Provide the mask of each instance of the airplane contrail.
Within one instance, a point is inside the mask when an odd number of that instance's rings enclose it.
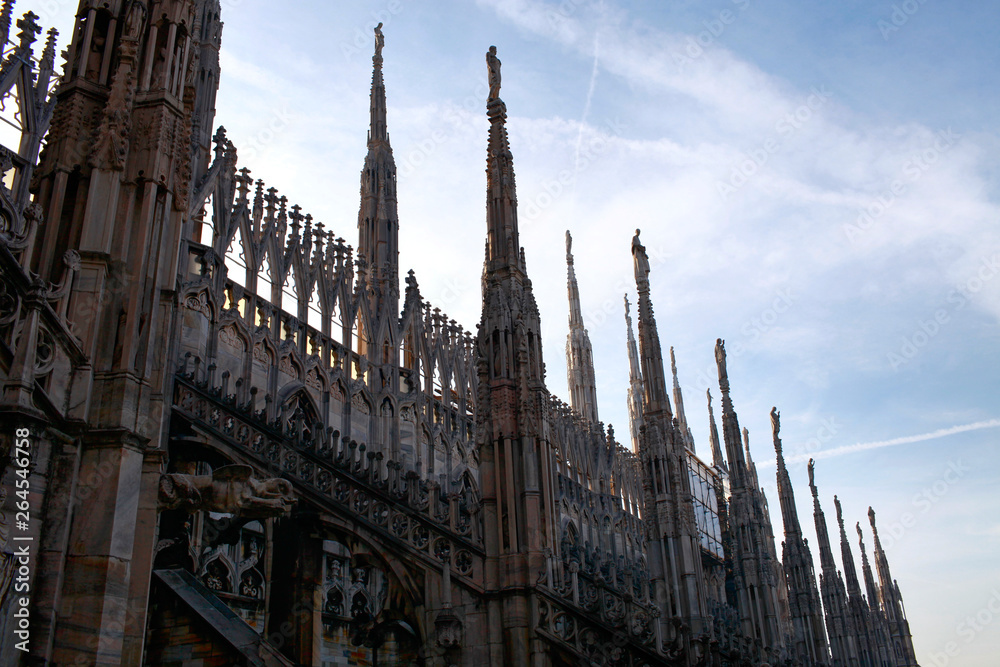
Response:
[[[1000,427],[1000,419],[992,419],[963,425],[954,426],[919,435],[907,436],[880,441],[847,445],[805,454],[797,454],[787,458],[785,463],[807,462],[810,458],[817,459],[831,458],[862,451],[932,440],[960,433],[986,429]],[[757,465],[765,466],[775,465],[777,461],[773,459]]]
[[[594,40],[594,57],[591,75],[583,113],[580,122],[575,150],[574,165],[574,186],[576,178],[580,170],[580,155],[584,125],[590,110],[591,104],[595,89],[598,74],[599,56],[599,33],[596,33]]]

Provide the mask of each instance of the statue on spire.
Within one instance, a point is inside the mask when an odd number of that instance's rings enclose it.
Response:
[[[632,253],[635,260],[635,266],[636,278],[647,278],[650,272],[650,268],[646,251],[640,240],[640,229],[636,229],[635,235],[632,240]]]
[[[382,52],[385,40],[384,35],[381,29],[383,24],[380,21],[374,29],[375,39],[375,53],[374,58],[380,61],[382,60]]]
[[[727,384],[723,389],[728,389],[728,376],[726,358],[726,353],[723,339],[719,338],[716,344],[715,353],[719,375],[720,384]]]
[[[488,65],[489,83],[489,95],[488,100],[492,100],[499,99],[499,94],[501,83],[501,62],[496,55],[497,51],[496,46],[490,46],[486,56],[486,60]]]
[[[573,263],[572,250],[572,238],[571,234],[569,230],[567,230],[565,235],[566,243],[567,263]]]
[[[782,455],[782,445],[780,437],[780,413],[776,407],[772,407],[770,415],[772,426],[773,442],[776,453],[780,459]],[[784,466],[783,461],[779,465]]]

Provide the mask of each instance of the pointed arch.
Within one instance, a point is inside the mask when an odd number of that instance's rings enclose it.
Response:
[[[274,276],[268,251],[264,252],[257,273],[257,295],[269,301],[272,299],[274,282]]]
[[[364,312],[363,308],[359,307],[357,310],[352,329],[352,338],[351,345],[353,350],[360,356],[366,356],[370,344],[369,329]]]
[[[194,227],[192,234],[194,241],[210,247],[214,245],[214,241],[219,232],[217,228],[217,221],[215,202],[215,196],[214,192],[210,192],[198,213],[193,219]]]
[[[448,390],[448,386],[442,368],[441,358],[437,358],[433,366],[433,380],[432,389],[433,395],[441,401],[446,402],[447,398],[446,394]]]
[[[297,271],[294,263],[288,270],[282,287],[281,304],[282,310],[287,313],[294,316],[298,315],[299,292],[298,283],[296,276]]]
[[[401,335],[399,362],[400,366],[411,370],[415,368],[416,360],[416,349],[414,341],[414,335],[412,327],[407,327],[404,331],[403,337]]]
[[[307,307],[307,324],[317,330],[322,331],[324,322],[323,314],[321,306],[321,302],[320,288],[318,282],[310,289],[310,295]]]
[[[392,400],[390,397],[386,396],[382,401],[380,408],[380,415],[385,416],[391,417],[395,415],[395,408]]]

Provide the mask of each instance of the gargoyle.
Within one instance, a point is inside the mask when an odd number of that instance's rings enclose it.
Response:
[[[159,509],[181,509],[190,513],[202,510],[233,514],[247,518],[266,518],[284,515],[289,512],[295,500],[291,483],[286,480],[275,478],[259,481],[252,477],[253,470],[249,465],[236,464],[219,467],[209,475],[166,474],[161,477],[159,488]]]

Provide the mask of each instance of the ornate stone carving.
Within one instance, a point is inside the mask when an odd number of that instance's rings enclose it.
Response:
[[[489,100],[499,99],[499,94],[501,83],[501,62],[496,55],[497,51],[496,46],[490,46],[486,56],[486,60],[488,65],[489,87]]]
[[[201,510],[235,514],[246,518],[265,518],[283,515],[289,512],[295,500],[291,483],[286,480],[275,478],[259,480],[253,478],[253,469],[248,465],[234,464],[218,468],[210,475],[167,474],[161,477],[158,496],[160,509],[182,509],[190,513]]]
[[[235,327],[231,326],[220,328],[219,337],[220,342],[234,349],[237,353],[241,353],[244,351],[245,347],[243,340],[236,331]]]
[[[203,291],[194,294],[190,294],[186,297],[185,302],[186,308],[200,312],[208,318],[211,319],[211,309],[209,305],[207,293]]]
[[[367,402],[361,394],[359,393],[353,395],[352,400],[352,404],[353,408],[363,414],[367,415],[371,413],[371,409]]]
[[[287,374],[295,379],[299,379],[299,373],[296,365],[292,363],[290,355],[283,356],[279,363],[279,370]]]
[[[446,609],[439,614],[435,620],[436,642],[439,647],[445,649],[457,648],[461,646],[462,642],[463,625],[461,621],[450,609]]]

